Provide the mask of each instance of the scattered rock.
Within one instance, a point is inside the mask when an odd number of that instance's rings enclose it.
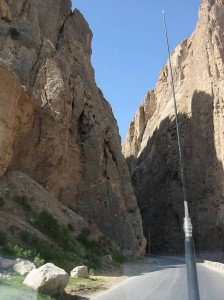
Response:
[[[111,255],[105,255],[103,256],[102,256],[101,260],[104,262],[112,262],[113,260]]]
[[[69,276],[64,270],[58,267],[51,263],[47,263],[39,268],[31,271],[26,277],[23,283],[28,286],[36,290],[47,293],[52,294],[62,293],[67,284],[68,284]]]
[[[72,270],[70,274],[71,274],[71,277],[76,278],[74,277],[87,278],[89,277],[88,271],[88,268],[85,266],[78,266],[76,267]]]
[[[24,259],[20,258],[16,258],[14,262],[16,264],[22,261],[24,261]]]
[[[14,260],[8,259],[0,258],[0,268],[4,269],[8,269],[12,267],[13,267],[14,263],[15,263]]]
[[[31,271],[35,269],[36,269],[35,265],[31,262],[27,260],[22,260],[24,261],[17,262],[17,263],[13,265],[13,270],[21,275],[26,275]]]

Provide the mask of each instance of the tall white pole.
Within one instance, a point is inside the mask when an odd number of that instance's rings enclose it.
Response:
[[[186,184],[183,154],[181,144],[179,126],[176,99],[174,84],[172,68],[170,51],[168,35],[167,31],[166,20],[164,11],[162,11],[164,27],[165,32],[167,49],[168,53],[168,57],[170,73],[170,78],[172,90],[174,106],[177,136],[179,152],[180,166],[182,186],[183,191],[184,207],[184,213],[185,215],[184,220],[184,224],[183,226],[185,234],[185,254],[187,270],[188,290],[188,300],[200,300],[198,282],[196,263],[194,247],[193,239],[192,234],[192,225],[191,220],[189,216],[188,203],[187,199]]]

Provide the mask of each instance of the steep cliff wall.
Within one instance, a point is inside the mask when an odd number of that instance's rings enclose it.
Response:
[[[13,152],[13,143],[16,136],[23,131],[25,132],[31,129],[33,120],[34,104],[33,99],[25,89],[21,87],[20,83],[19,78],[12,73],[4,62],[0,61],[0,104],[1,102],[0,118],[0,176],[4,174],[12,158]]]
[[[139,255],[144,252],[145,242],[143,237],[141,219],[130,181],[129,174],[125,161],[121,152],[120,139],[116,122],[109,104],[104,98],[102,92],[97,88],[94,78],[94,71],[91,65],[91,45],[92,33],[86,21],[78,10],[71,12],[71,1],[67,0],[21,0],[17,1],[9,0],[2,0],[0,7],[0,59],[10,62],[11,68],[18,76],[22,84],[33,98],[35,105],[31,130],[18,134],[13,141],[13,156],[7,170],[19,170],[31,177],[44,187],[49,193],[68,207],[82,216],[88,221],[93,221],[100,229],[124,254],[132,254]],[[2,172],[6,169],[6,164]]]
[[[194,227],[196,251],[216,253],[224,250],[224,177],[223,173],[224,153],[224,38],[224,1],[216,0],[203,0],[199,10],[199,20],[195,32],[178,46],[172,54],[171,58],[173,69],[181,135],[186,167],[187,189],[190,210]],[[183,248],[183,234],[182,230],[183,208],[183,201],[180,177],[179,162],[173,104],[168,67],[166,64],[159,74],[158,82],[154,91],[149,91],[130,126],[126,139],[123,145],[123,151],[132,173],[132,180],[142,216],[145,235],[150,241],[152,252],[181,252]]]

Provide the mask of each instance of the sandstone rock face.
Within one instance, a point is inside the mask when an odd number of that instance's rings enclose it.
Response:
[[[7,21],[11,21],[11,15],[9,7],[5,0],[0,0],[0,18],[5,20]]]
[[[36,290],[47,293],[52,294],[62,293],[63,292],[65,287],[67,286],[69,278],[68,274],[62,269],[58,267],[51,263],[47,263],[39,268],[31,271],[26,277],[23,283],[28,286]]]
[[[0,114],[0,176],[4,174],[12,158],[13,152],[13,145],[15,137],[22,131],[25,132],[32,128],[32,124],[34,117],[33,113],[34,111],[34,104],[32,101],[32,97],[22,88],[19,80],[17,76],[14,75],[4,63],[0,61],[0,103],[1,107]]]
[[[91,45],[92,33],[86,21],[78,10],[71,12],[71,2],[63,0],[49,0],[45,1],[23,0],[14,1],[8,0],[7,4],[12,21],[6,21],[3,16],[0,22],[0,57],[5,60],[10,60],[12,64],[11,68],[19,77],[21,82],[27,89],[34,99],[35,105],[34,120],[31,131],[21,134],[14,140],[14,154],[8,169],[17,169],[29,175],[40,184],[54,197],[89,221],[93,221],[105,235],[109,237],[116,247],[126,254],[132,254],[139,255],[144,253],[145,243],[142,230],[141,218],[131,184],[128,170],[121,151],[118,129],[109,104],[104,98],[102,92],[97,88],[94,77],[94,71],[91,65]],[[6,170],[7,162],[2,172]]]
[[[147,93],[135,115],[134,119],[131,123],[128,130],[126,139],[122,146],[122,150],[127,161],[130,172],[131,171],[134,164],[133,158],[137,157],[137,156],[140,150],[142,140],[146,125],[149,119],[151,119],[156,109],[156,100],[154,91],[152,90]]]
[[[189,207],[194,227],[194,238],[197,252],[219,253],[224,250],[224,180],[223,172],[224,154],[224,70],[223,66],[224,58],[224,1],[212,0],[202,0],[199,12],[199,20],[195,32],[178,46],[172,54],[171,58],[173,69],[179,119],[181,139],[184,152]],[[151,251],[156,252],[175,253],[183,251],[183,239],[182,220],[184,215],[182,189],[180,177],[179,161],[173,103],[168,67],[166,64],[160,73],[155,90],[148,93],[130,126],[126,140],[123,145],[123,151],[132,173],[132,180],[143,219],[144,233],[150,243]]]

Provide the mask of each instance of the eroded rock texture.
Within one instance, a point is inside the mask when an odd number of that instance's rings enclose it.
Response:
[[[199,20],[195,32],[178,46],[172,54],[171,58],[173,69],[180,128],[181,140],[184,151],[189,206],[194,228],[194,238],[197,252],[205,252],[215,254],[224,250],[224,179],[223,171],[224,155],[224,61],[224,1],[216,0],[203,0],[199,10]],[[152,252],[179,253],[183,251],[183,233],[182,229],[183,209],[183,201],[174,113],[173,101],[170,84],[170,78],[167,64],[160,73],[155,90],[148,92],[129,128],[126,140],[123,145],[123,151],[132,173],[132,180],[142,216],[145,235],[149,240]]]
[[[0,176],[4,174],[12,158],[13,152],[13,143],[15,138],[19,133],[26,132],[31,129],[33,120],[34,104],[32,97],[27,92],[21,85],[19,79],[16,75],[9,71],[7,65],[0,60],[0,104],[1,102],[0,118]]]
[[[19,77],[21,82],[32,96],[35,103],[35,110],[33,114],[32,130],[21,133],[14,141],[14,154],[8,169],[17,169],[27,174],[39,183],[53,196],[58,199],[65,205],[88,220],[94,221],[101,231],[113,241],[116,246],[126,254],[140,255],[144,252],[145,242],[143,237],[141,219],[130,181],[128,170],[121,151],[118,129],[109,104],[104,98],[102,92],[97,88],[94,78],[94,71],[91,65],[91,45],[92,33],[86,21],[78,10],[71,12],[71,1],[65,0],[21,0],[17,1],[9,0],[0,1],[0,57],[4,60],[10,60],[12,69]]]

